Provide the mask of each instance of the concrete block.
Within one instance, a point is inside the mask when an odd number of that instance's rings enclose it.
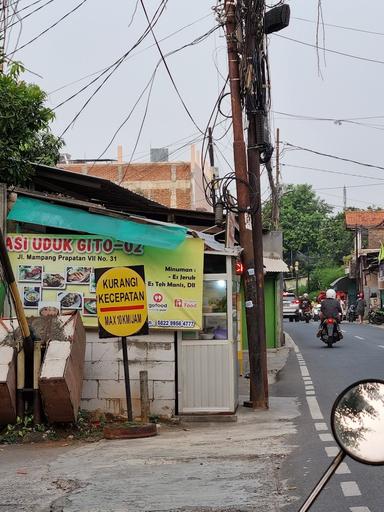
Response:
[[[98,397],[102,399],[109,399],[120,398],[125,400],[126,396],[125,389],[125,384],[124,380],[106,380],[104,381],[100,381],[99,388],[99,393]],[[140,380],[130,380],[130,384],[131,394],[132,398],[139,399],[140,397]],[[149,391],[149,397],[151,401],[154,396],[153,385],[153,381],[149,381],[148,385]]]
[[[85,357],[85,361],[92,361],[92,351],[93,343],[89,342],[87,342],[86,345]]]
[[[83,380],[82,390],[81,397],[83,399],[89,399],[98,398],[98,381],[94,380]]]
[[[105,341],[98,343],[93,343],[92,356],[92,361],[116,361],[123,358],[122,357],[121,342],[114,340]]]
[[[129,347],[128,352],[128,356],[130,361],[175,361],[174,343],[168,342],[132,342],[128,341]]]
[[[84,378],[87,380],[118,380],[119,370],[118,361],[96,361],[92,362],[86,361],[84,371]]]
[[[174,380],[175,376],[175,362],[148,362],[132,361],[129,365],[130,378],[133,380],[139,380],[139,372],[143,370],[148,370],[148,380],[157,380],[161,381]],[[119,378],[121,381],[124,377],[124,367],[122,362],[119,362]]]
[[[167,417],[172,417],[175,413],[175,400],[154,400],[150,405],[150,411],[152,415],[162,416]]]
[[[8,374],[11,363],[12,363],[15,352],[13,348],[9,346],[1,346],[0,349],[0,382],[6,382],[8,377]]]
[[[110,413],[114,415],[118,415],[123,414],[124,409],[123,409],[119,399],[110,400],[102,399],[83,399],[81,402],[81,408],[88,411],[102,410],[102,411]]]
[[[154,399],[156,400],[160,399],[161,400],[175,400],[175,385],[174,381],[154,381]]]
[[[65,369],[71,350],[71,342],[67,341],[58,341],[52,340],[49,344],[46,352],[41,370],[40,378],[48,379],[55,378],[62,378],[64,375]]]

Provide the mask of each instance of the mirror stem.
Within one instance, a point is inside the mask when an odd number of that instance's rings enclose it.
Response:
[[[345,451],[341,450],[336,456],[309,496],[305,502],[299,510],[299,512],[304,512],[308,511],[315,501],[323,488],[334,473],[338,467],[345,457]]]

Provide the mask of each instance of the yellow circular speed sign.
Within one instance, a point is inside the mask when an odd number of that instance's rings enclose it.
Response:
[[[147,310],[146,291],[143,266],[136,266],[134,267],[123,267],[107,269],[95,269],[97,280],[96,290],[97,304],[97,313],[99,326],[107,335],[119,337],[129,336],[137,333],[147,325]],[[100,337],[109,337],[104,335]]]

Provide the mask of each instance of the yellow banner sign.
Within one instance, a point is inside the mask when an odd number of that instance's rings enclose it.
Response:
[[[149,328],[162,329],[201,330],[202,326],[203,240],[197,239],[187,239],[174,250],[158,249],[120,242],[110,238],[89,236],[17,234],[9,234],[6,241],[7,247],[26,313],[35,316],[45,308],[58,308],[62,314],[79,309],[86,326],[97,326],[97,314],[95,269],[143,265],[145,270]]]

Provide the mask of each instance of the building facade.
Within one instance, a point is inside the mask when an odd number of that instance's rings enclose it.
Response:
[[[122,155],[122,147],[118,147],[118,157],[116,161],[91,162],[90,161],[72,160],[62,161],[59,165],[61,169],[109,180],[120,186],[170,208],[207,211],[212,210],[205,197],[203,172],[200,159],[200,154],[192,144],[190,162],[180,161],[169,162],[167,151],[151,151],[151,162],[145,163],[124,163]],[[212,175],[209,164],[204,171],[205,178],[210,182]],[[158,160],[157,155],[161,155],[161,161]]]

